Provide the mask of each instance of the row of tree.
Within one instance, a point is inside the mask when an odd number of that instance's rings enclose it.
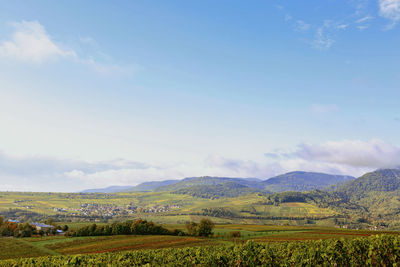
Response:
[[[207,237],[213,234],[214,223],[208,219],[202,219],[200,223],[192,222],[188,222],[186,225],[187,233],[177,229],[170,230],[160,225],[157,225],[151,221],[139,219],[134,221],[130,220],[123,222],[115,222],[111,224],[101,225],[93,224],[82,227],[76,230],[70,230],[65,234],[68,236],[97,236],[120,235],[173,235],[182,236],[186,235],[195,236],[200,236]]]
[[[159,225],[157,225],[150,221],[139,219],[134,221],[130,220],[123,222],[116,222],[111,224],[101,225],[93,224],[80,228],[76,230],[71,230],[66,233],[67,236],[96,236],[119,235],[185,235],[182,231],[176,229],[172,231]]]

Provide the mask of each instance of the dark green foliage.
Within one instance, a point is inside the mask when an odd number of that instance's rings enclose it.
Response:
[[[69,231],[65,234],[68,236],[95,236],[118,235],[183,235],[183,232],[179,230],[175,230],[171,231],[159,225],[154,224],[153,222],[139,219],[134,221],[130,220],[124,222],[118,223],[114,223],[100,226],[95,224],[85,226],[74,231]]]
[[[349,182],[339,187],[336,191],[345,194],[349,198],[358,198],[368,193],[373,191],[384,192],[389,192],[394,191],[400,189],[400,170],[396,169],[384,169],[368,173],[355,180]]]
[[[237,215],[228,208],[205,208],[201,210],[203,211],[202,215],[205,216],[218,217],[233,218],[237,216]]]
[[[224,184],[210,185],[197,185],[180,189],[171,193],[178,194],[187,194],[196,197],[204,198],[208,199],[212,199],[224,197],[236,197],[240,195],[245,194],[256,192],[256,190],[248,187],[249,186],[242,185],[238,183],[232,182],[222,183]]]
[[[108,253],[93,255],[63,256],[58,256],[1,261],[0,265],[5,267],[18,266],[397,266],[400,260],[400,236],[382,235],[365,238],[340,240],[331,240],[300,242],[291,242],[258,244],[251,241],[241,245],[225,245],[202,247],[192,247],[180,249],[167,249],[134,251],[115,253]]]
[[[241,236],[241,232],[239,231],[232,231],[228,233],[228,237],[233,238],[240,238]]]
[[[267,196],[268,200],[266,204],[271,204],[278,205],[282,203],[293,202],[299,202],[304,203],[308,201],[313,200],[313,198],[308,195],[308,194],[300,192],[292,192],[288,191],[290,192],[285,192],[274,194]]]
[[[214,223],[211,220],[203,218],[200,222],[199,224],[198,224],[194,222],[189,222],[186,224],[186,228],[188,232],[189,235],[194,236],[200,236],[207,237],[212,235],[213,233],[212,231],[214,227]]]
[[[195,186],[208,185],[214,185],[212,186],[219,185],[229,183],[233,183],[249,187],[255,189],[259,189],[261,185],[260,180],[252,178],[237,178],[215,177],[206,176],[202,177],[198,177],[186,178],[176,183],[171,184],[166,186],[161,186],[153,190],[156,191],[171,191],[175,192],[181,189],[188,188]]]
[[[321,173],[309,172],[304,172],[298,171],[284,174],[274,177],[262,182],[264,190],[275,192],[294,191],[308,191],[316,189],[322,189],[328,186],[336,184],[341,183],[354,179],[354,177],[348,176],[337,175],[333,175]]]

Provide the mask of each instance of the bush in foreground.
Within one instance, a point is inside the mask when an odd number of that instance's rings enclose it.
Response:
[[[328,240],[301,242],[290,242],[266,244],[260,244],[250,241],[243,245],[216,246],[202,247],[194,247],[179,249],[164,249],[141,251],[135,251],[115,253],[108,253],[93,255],[59,256],[14,260],[0,261],[0,266],[8,267],[13,266],[103,266],[223,266],[396,266],[400,261],[400,237],[392,235],[382,235],[348,240]]]

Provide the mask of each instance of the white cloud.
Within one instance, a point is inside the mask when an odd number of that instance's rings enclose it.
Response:
[[[300,144],[294,151],[271,153],[265,153],[267,158],[275,162],[263,168],[268,169],[270,165],[277,173],[277,174],[297,170],[322,172],[334,174],[341,174],[359,176],[367,172],[380,168],[396,168],[400,167],[400,147],[389,144],[383,141],[374,139],[369,141],[354,140],[332,141],[320,144]]]
[[[53,158],[32,156],[14,157],[0,152],[0,182],[3,186],[3,190],[60,191],[76,191],[89,188],[103,187],[113,185],[134,185],[142,182],[149,181],[172,179],[180,179],[186,177],[201,176],[244,177],[254,177],[265,179],[284,173],[292,171],[309,171],[358,176],[378,168],[395,168],[400,166],[400,147],[392,145],[380,140],[363,141],[359,140],[345,140],[343,141],[331,141],[320,144],[302,144],[290,151],[276,150],[265,154],[264,159],[254,160],[248,160],[224,157],[219,155],[212,155],[206,158],[203,162],[162,164],[156,163],[151,164],[120,159],[108,161],[99,161],[93,162],[57,159]]]
[[[320,145],[306,144],[301,145],[295,153],[297,157],[304,160],[311,161],[344,165],[355,167],[378,168],[395,168],[400,166],[400,147],[391,145],[380,140],[361,141],[359,140],[345,140],[343,141],[330,141]]]
[[[333,26],[332,21],[327,20],[325,20],[322,26],[318,27],[313,40],[312,45],[315,48],[319,50],[328,50],[331,48],[335,41],[331,36],[332,24]]]
[[[301,20],[298,20],[296,23],[295,29],[298,31],[306,31],[310,29],[311,25]]]
[[[62,57],[63,58],[71,57],[76,59],[76,54],[73,50],[63,49],[53,41],[44,28],[38,21],[23,21],[20,23],[12,23],[15,29],[15,30],[10,41],[3,41],[0,45],[0,57],[5,57],[23,61],[28,61],[37,63],[41,63],[45,61]]]
[[[76,63],[87,66],[94,70],[103,74],[116,74],[129,75],[133,73],[138,67],[121,65],[111,63],[103,63],[93,58],[94,57],[81,56],[73,49],[66,48],[60,43],[55,42],[51,36],[47,32],[44,26],[37,21],[23,21],[19,23],[17,22],[11,23],[15,30],[11,37],[11,39],[0,42],[0,57],[25,62],[30,62],[38,64],[59,59],[69,59]],[[80,40],[82,44],[89,45],[97,56],[97,58],[105,59],[110,62],[111,57],[105,54],[100,51],[97,44],[94,39],[87,37]]]
[[[400,19],[400,0],[379,0],[379,4],[380,14],[383,17],[388,19],[392,21],[392,25],[388,27],[391,27],[395,25]]]
[[[355,21],[355,23],[360,24],[358,23],[363,23],[370,20],[374,19],[374,17],[368,15],[366,16],[365,16]]]

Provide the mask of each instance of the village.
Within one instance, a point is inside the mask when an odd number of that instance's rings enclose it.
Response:
[[[178,205],[156,205],[148,207],[139,207],[131,203],[127,205],[100,204],[97,203],[85,203],[80,205],[80,208],[72,208],[68,209],[55,207],[52,211],[61,212],[73,212],[69,215],[76,216],[95,216],[108,217],[121,216],[139,213],[160,213],[167,212],[172,210],[182,208]]]

